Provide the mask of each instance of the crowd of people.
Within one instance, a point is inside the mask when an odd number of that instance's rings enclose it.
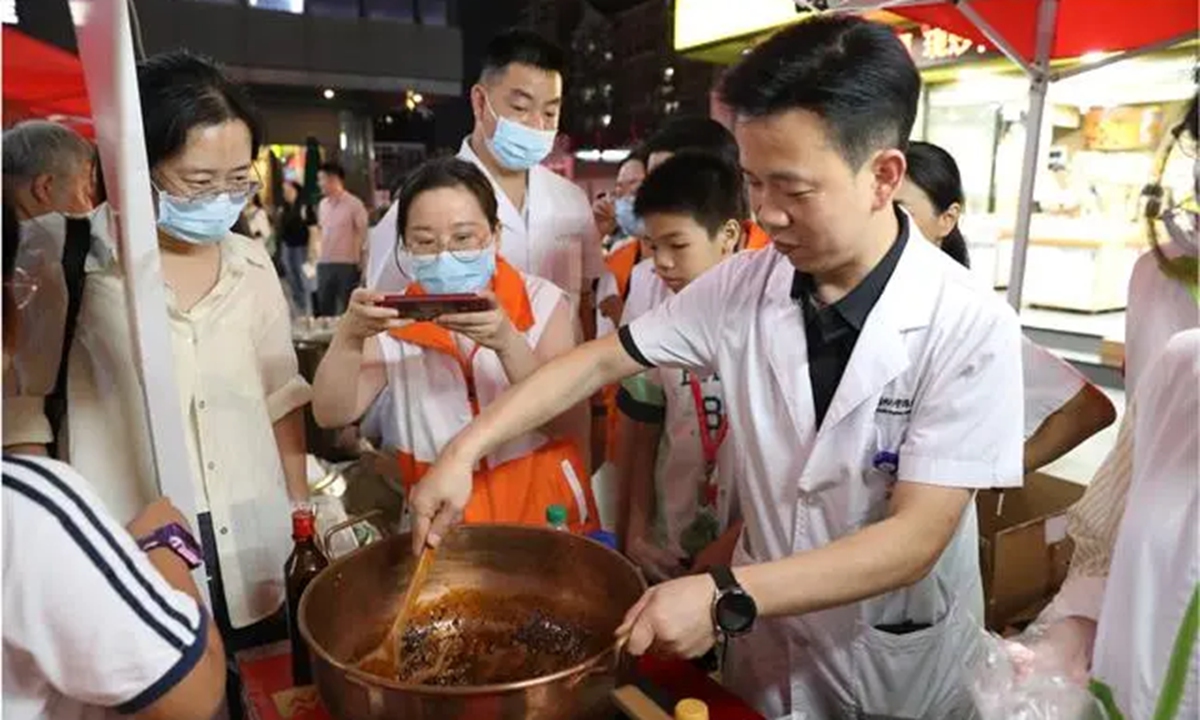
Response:
[[[671,119],[617,166],[614,189],[591,202],[581,188],[541,165],[553,147],[563,100],[564,53],[530,31],[508,30],[492,40],[470,98],[475,124],[456,156],[428,161],[410,174],[375,227],[334,161],[319,167],[320,204],[301,183],[285,182],[276,207],[267,207],[253,169],[263,132],[247,93],[206,58],[178,50],[141,61],[138,80],[178,393],[198,516],[185,518],[159,492],[115,232],[92,145],[64,126],[37,120],[4,132],[4,712],[18,718],[98,718],[108,710],[150,718],[243,717],[235,653],[286,637],[283,577],[293,505],[307,501],[305,411],[325,428],[354,426],[395,460],[410,506],[415,551],[438,545],[457,522],[545,524],[548,507],[563,506],[571,532],[602,528],[598,467],[616,478],[616,543],[652,585],[617,630],[628,650],[696,657],[724,644],[723,682],[766,717],[973,718],[969,665],[981,654],[983,605],[974,492],[1013,486],[1117,420],[1112,402],[1076,369],[1023,336],[1016,313],[970,275],[968,245],[958,225],[966,202],[956,160],[936,145],[911,140],[921,81],[906,49],[888,27],[849,15],[799,22],[757,47],[724,77],[719,92],[736,117],[731,129],[707,117]],[[1196,647],[1176,649],[1196,612],[1200,565],[1193,536],[1200,518],[1200,319],[1196,313],[1196,213],[1176,204],[1149,212],[1154,250],[1138,262],[1129,306],[1129,402],[1114,449],[1070,520],[1077,553],[1065,588],[1013,653],[1042,672],[1063,669],[1133,719],[1167,704],[1181,718],[1198,707]],[[332,340],[311,382],[301,376],[292,339],[293,317],[310,313],[337,318]],[[388,298],[476,294],[490,309],[406,321]],[[1195,146],[1196,100],[1172,137]],[[203,563],[209,604],[188,572]],[[603,455],[592,457],[592,427],[603,427]]]

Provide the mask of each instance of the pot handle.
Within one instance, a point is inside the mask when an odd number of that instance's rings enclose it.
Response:
[[[594,658],[572,681],[572,687],[590,677],[607,674],[615,674],[619,668],[623,652],[628,639],[628,634],[617,639],[603,652]],[[606,660],[611,653],[611,660]]]
[[[383,512],[381,509],[374,509],[365,513],[351,517],[334,525],[327,530],[323,537],[324,549],[329,547],[331,539],[336,533],[346,529],[377,516],[382,516]],[[386,526],[380,529],[386,536],[390,531]]]

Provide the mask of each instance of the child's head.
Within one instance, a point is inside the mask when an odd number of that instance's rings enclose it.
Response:
[[[675,154],[685,151],[703,151],[717,156],[736,167],[738,162],[738,149],[736,141],[731,132],[717,121],[707,117],[688,116],[673,119],[649,138],[643,148],[646,158],[646,172],[651,172]]]
[[[637,195],[635,211],[645,224],[645,240],[657,273],[672,290],[677,292],[735,250],[743,233],[742,222],[748,216],[739,172],[726,161],[707,153],[689,151],[676,154],[648,175]]]

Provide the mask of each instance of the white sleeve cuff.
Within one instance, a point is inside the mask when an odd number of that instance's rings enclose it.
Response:
[[[1020,487],[1024,483],[1021,468],[1012,468],[1010,472],[1005,472],[994,463],[981,461],[934,457],[906,454],[902,448],[900,454],[900,463],[897,476],[900,480],[940,486],[970,488],[999,488]]]
[[[308,382],[300,375],[296,375],[283,386],[270,394],[267,398],[267,407],[272,424],[283,418],[296,409],[302,407],[310,402],[312,397],[312,389]]]

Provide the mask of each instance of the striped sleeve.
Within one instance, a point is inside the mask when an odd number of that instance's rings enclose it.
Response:
[[[1120,525],[1126,505],[1133,470],[1133,429],[1136,404],[1131,401],[1121,422],[1114,445],[1098,469],[1082,498],[1068,510],[1068,532],[1075,545],[1067,579],[1043,617],[1046,621],[1072,616],[1098,619],[1105,586]]]
[[[185,678],[205,652],[208,616],[191,597],[167,585],[125,530],[113,521],[85,481],[65,465],[47,459],[6,456],[3,463],[4,619],[4,644],[24,651],[50,686],[65,696],[87,704],[113,708],[122,713],[135,714],[153,703]]]

